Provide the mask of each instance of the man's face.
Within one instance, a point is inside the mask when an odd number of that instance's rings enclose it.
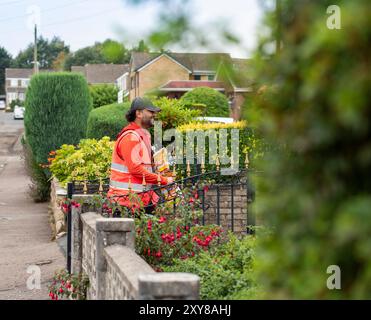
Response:
[[[140,114],[139,117],[141,121],[141,126],[144,128],[149,128],[154,126],[155,112],[144,109],[145,110],[140,110]]]

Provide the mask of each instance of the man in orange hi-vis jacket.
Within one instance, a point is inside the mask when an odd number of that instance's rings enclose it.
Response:
[[[131,107],[125,116],[129,124],[121,130],[117,137],[113,150],[110,181],[110,188],[108,192],[107,197],[116,201],[121,205],[130,208],[137,204],[130,198],[129,193],[138,193],[142,203],[145,206],[154,205],[158,202],[158,197],[154,192],[150,190],[152,186],[158,184],[165,185],[173,182],[173,177],[168,177],[160,176],[154,172],[151,144],[151,136],[147,129],[153,126],[155,114],[161,110],[153,105],[149,99],[143,98],[135,98],[132,102]]]

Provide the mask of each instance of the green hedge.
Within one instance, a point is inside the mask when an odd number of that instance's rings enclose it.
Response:
[[[91,138],[100,139],[105,136],[109,136],[112,140],[116,140],[116,137],[123,127],[127,125],[127,121],[125,117],[126,112],[130,109],[130,103],[126,102],[127,103],[116,103],[109,105],[103,106],[99,108],[92,110],[89,115],[87,127],[87,138]]]
[[[96,108],[107,105],[117,102],[118,89],[115,85],[109,84],[99,84],[97,85],[93,85],[89,86],[89,89],[92,97],[93,103],[93,108]]]
[[[260,294],[260,290],[254,278],[253,266],[255,253],[255,239],[252,235],[239,239],[231,233],[227,242],[217,246],[214,250],[202,252],[193,258],[189,258],[185,260],[177,259],[172,266],[164,266],[162,271],[169,272],[183,272],[197,274],[200,278],[200,297],[207,300],[214,299],[218,300],[225,299],[254,299],[258,298]]]
[[[27,91],[25,105],[27,111],[24,119],[26,138],[32,150],[35,159],[37,163],[46,163],[49,152],[58,148],[63,144],[77,144],[81,139],[85,137],[87,120],[91,106],[91,99],[87,83],[85,79],[82,75],[70,73],[62,72],[60,73],[41,73],[32,77]]]
[[[214,89],[206,87],[200,87],[192,90],[183,95],[181,99],[182,103],[186,105],[190,108],[199,109],[204,109],[203,105],[207,106],[206,107],[204,112],[204,116],[225,117],[229,117],[230,113],[230,109],[229,104],[227,97],[223,94]]]

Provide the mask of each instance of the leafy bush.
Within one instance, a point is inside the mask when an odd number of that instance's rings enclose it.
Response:
[[[283,47],[280,54],[261,61],[262,65],[256,77],[258,85],[266,84],[269,89],[256,103],[254,116],[266,139],[284,147],[274,152],[268,152],[259,167],[264,171],[264,177],[258,187],[257,212],[267,225],[275,228],[270,237],[261,237],[257,258],[259,262],[259,281],[263,286],[268,298],[293,299],[369,299],[371,295],[371,265],[370,246],[371,222],[370,218],[371,198],[371,146],[370,71],[370,53],[369,38],[371,27],[369,15],[370,1],[336,1],[341,10],[341,30],[326,29],[326,7],[334,3],[330,1],[282,1],[282,13],[281,26]],[[341,271],[341,290],[329,290],[326,285],[328,280],[333,283],[327,270],[330,265],[337,265]],[[276,30],[277,20],[272,20],[271,31]],[[273,39],[268,39],[259,47],[264,48]]]
[[[49,287],[49,297],[53,300],[57,300],[63,298],[78,300],[86,300],[87,290],[89,286],[89,277],[85,274],[69,274],[66,270],[62,269],[62,270],[55,272],[52,283]]]
[[[255,245],[256,239],[252,236],[246,236],[241,239],[230,233],[227,240],[221,244],[212,248],[208,251],[203,251],[191,258],[185,259],[177,259],[173,261],[173,265],[163,267],[163,271],[168,272],[184,272],[196,274],[200,277],[200,297],[207,300],[218,299],[256,299],[260,294],[254,276]]]
[[[93,104],[93,108],[96,108],[107,105],[117,102],[118,89],[115,85],[109,84],[99,84],[97,85],[93,85],[89,86],[90,93],[92,97]]]
[[[27,111],[24,118],[26,138],[32,150],[34,156],[37,163],[46,163],[50,151],[58,148],[63,144],[77,144],[81,138],[85,138],[87,120],[89,112],[91,108],[91,99],[86,81],[81,74],[61,73],[41,73],[32,77],[27,91],[25,105]]]
[[[16,105],[20,106],[24,106],[24,101],[17,99],[13,100],[12,101],[9,105],[10,108],[12,112],[13,112]]]
[[[91,138],[100,139],[105,136],[107,136],[114,140],[123,127],[127,125],[127,121],[125,117],[126,112],[130,109],[130,103],[116,103],[98,108],[91,111],[89,115],[87,127],[87,138]]]
[[[230,109],[229,104],[227,97],[223,94],[214,89],[206,87],[200,87],[192,90],[183,95],[181,99],[180,98],[181,102],[190,108],[193,108],[193,104],[195,109],[199,109],[202,104],[206,106],[204,116],[229,117],[230,113]]]
[[[109,137],[105,137],[98,141],[94,139],[82,139],[76,148],[74,145],[64,145],[59,149],[51,153],[49,160],[51,164],[49,168],[51,172],[60,182],[62,186],[73,180],[92,180],[100,178],[106,178],[109,176],[112,153],[114,143],[110,141]]]
[[[231,129],[238,129],[239,133],[239,165],[240,167],[244,166],[247,152],[251,167],[254,167],[255,163],[261,158],[264,153],[264,146],[260,139],[258,138],[253,129],[247,127],[246,121],[240,121],[227,124],[221,123],[212,123],[194,122],[184,125],[178,127],[177,130],[183,133],[185,147],[189,145],[191,137],[199,131],[204,132],[206,137],[209,130],[216,133],[216,140],[218,151],[219,160],[222,164],[223,151],[219,150],[221,129],[227,129],[227,156],[231,157],[231,150],[232,146],[231,139]],[[205,167],[206,171],[211,171],[215,170],[215,164],[209,164],[209,149],[210,139],[205,139]],[[194,154],[196,154],[197,146],[197,139],[194,139]],[[215,163],[214,155],[211,156]]]
[[[50,190],[50,184],[47,176],[42,166],[38,163],[36,161],[32,153],[32,151],[26,140],[22,136],[23,157],[26,171],[29,176],[31,181],[29,193],[32,199],[36,202],[43,202],[49,200]]]

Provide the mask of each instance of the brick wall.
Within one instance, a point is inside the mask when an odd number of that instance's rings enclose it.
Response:
[[[248,192],[246,185],[234,186],[234,187],[222,185],[213,185],[205,195],[205,205],[209,205],[209,207],[205,212],[204,218],[206,224],[218,224],[218,194],[219,196],[219,221],[223,229],[233,230],[235,233],[242,234],[246,234],[248,224],[248,202],[249,200],[247,192]],[[232,196],[232,191],[233,193],[233,199]]]
[[[137,96],[142,96],[148,91],[159,87],[163,85],[167,82],[171,80],[189,80],[189,75],[188,71],[181,66],[170,59],[166,56],[161,56],[158,60],[148,66],[139,72],[139,88],[136,90],[132,89],[129,96],[130,100],[131,100]]]

